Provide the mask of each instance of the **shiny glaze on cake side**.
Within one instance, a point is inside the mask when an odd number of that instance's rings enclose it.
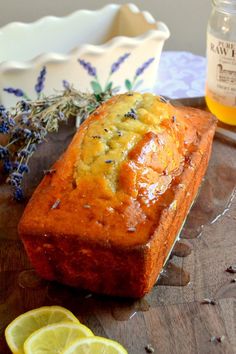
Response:
[[[56,279],[65,283],[101,292],[117,295],[142,296],[154,283],[195,195],[208,161],[215,122],[207,113],[201,114],[196,110],[186,113],[184,109],[177,109],[150,94],[129,93],[114,97],[102,106],[83,123],[66,152],[53,167],[57,171],[52,175],[46,176],[36,190],[27,207],[19,226],[19,231],[32,262],[41,275],[49,279]],[[196,180],[194,187],[191,183],[194,175]]]

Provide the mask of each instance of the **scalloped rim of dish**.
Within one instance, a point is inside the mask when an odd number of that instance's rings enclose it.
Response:
[[[51,16],[45,16],[31,23],[15,22],[10,23],[1,28],[0,29],[0,35],[2,35],[10,28],[15,26],[34,27],[41,25],[41,23],[53,20],[54,21],[69,21],[72,17],[76,16],[78,12],[87,13],[85,14],[91,13],[96,14],[104,12],[108,7],[118,9],[125,5],[129,7],[130,11],[134,13],[141,13],[148,24],[156,24],[157,29],[153,29],[135,37],[117,36],[106,42],[100,45],[86,44],[79,45],[75,47],[66,54],[61,54],[53,52],[42,53],[27,61],[14,61],[12,60],[0,62],[0,69],[2,72],[14,69],[24,70],[34,66],[38,66],[40,63],[44,63],[49,61],[66,62],[77,52],[91,54],[102,55],[107,49],[111,49],[119,45],[128,45],[134,47],[136,47],[138,43],[144,40],[157,37],[164,40],[168,39],[170,35],[168,27],[162,21],[155,21],[154,17],[147,11],[140,11],[136,5],[131,3],[125,4],[109,4],[98,10],[79,10],[63,17]],[[163,31],[157,28],[159,27],[163,27]]]

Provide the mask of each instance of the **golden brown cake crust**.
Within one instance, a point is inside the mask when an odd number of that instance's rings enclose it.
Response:
[[[19,232],[32,263],[40,274],[47,279],[54,279],[70,285],[81,287],[97,292],[115,295],[138,297],[142,296],[152,288],[195,196],[208,162],[215,126],[215,119],[208,113],[193,109],[172,107],[153,95],[133,93],[116,96],[102,106],[84,122],[76,134],[66,152],[55,164],[56,173],[45,177],[34,193],[26,209],[19,225]]]

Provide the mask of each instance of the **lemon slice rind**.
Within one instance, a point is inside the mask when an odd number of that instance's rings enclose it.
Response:
[[[100,354],[128,354],[128,353],[125,348],[118,343],[118,342],[105,338],[97,336],[92,336],[94,337],[91,337],[79,339],[74,342],[61,353],[64,354],[95,354],[93,353]]]
[[[11,350],[14,354],[24,354],[23,345],[26,339],[36,330],[42,327],[51,323],[66,322],[71,322],[80,323],[78,319],[68,310],[62,307],[58,306],[45,306],[26,312],[19,316],[15,319],[6,327],[5,332],[5,337],[8,345]]]
[[[31,334],[25,342],[24,345],[24,353],[27,354],[42,354],[40,353],[46,354],[63,353],[63,351],[75,341],[81,338],[94,336],[93,332],[87,327],[79,323],[62,322],[45,326]]]

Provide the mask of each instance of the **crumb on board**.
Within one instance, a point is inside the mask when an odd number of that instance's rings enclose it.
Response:
[[[145,347],[146,354],[147,353],[154,353],[154,349],[151,344],[147,344]]]

